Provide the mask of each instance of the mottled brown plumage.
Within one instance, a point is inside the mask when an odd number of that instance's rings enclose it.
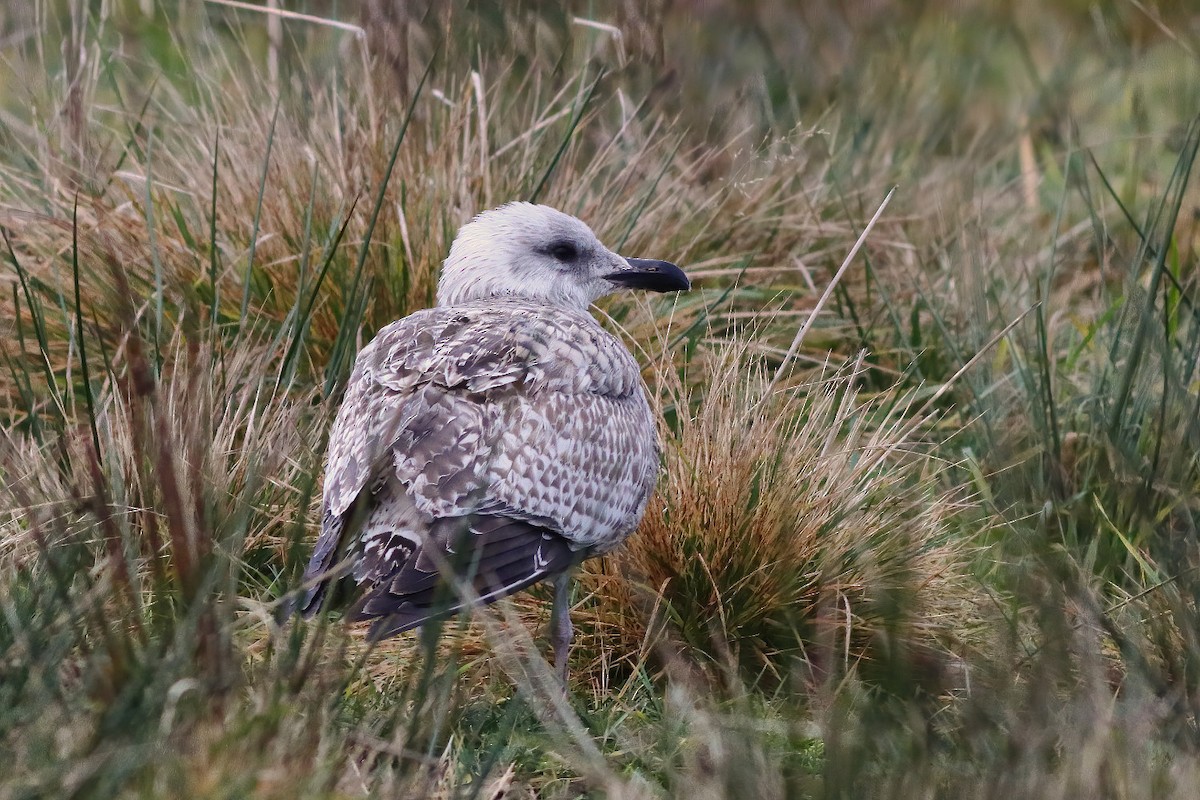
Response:
[[[341,581],[352,596],[350,620],[372,620],[371,637],[389,636],[462,608],[465,601],[447,586],[445,569],[470,586],[481,602],[490,602],[538,581],[566,574],[579,560],[614,548],[637,526],[655,483],[659,465],[655,426],[635,359],[586,311],[586,303],[625,284],[663,290],[685,288],[687,279],[672,264],[624,259],[606,250],[580,221],[539,205],[513,204],[480,216],[460,233],[443,272],[438,307],[416,313],[385,327],[359,354],[330,437],[323,497],[323,525],[304,579],[311,584],[302,609],[308,615],[320,607],[331,584]]]

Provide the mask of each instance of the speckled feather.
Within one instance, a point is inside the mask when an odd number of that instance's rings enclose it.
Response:
[[[476,592],[488,602],[564,570],[583,557],[614,548],[637,526],[654,485],[659,463],[654,422],[636,363],[628,351],[587,313],[509,297],[478,300],[418,312],[386,327],[359,354],[331,435],[325,477],[322,531],[306,573],[306,581],[349,574],[360,596],[350,611],[353,619],[378,618],[371,636],[381,637],[417,626],[431,617],[439,559],[426,552],[434,543],[440,556],[460,556],[471,562]],[[304,600],[306,614],[319,607],[328,581],[323,579]],[[458,610],[459,602],[441,605],[440,614]]]

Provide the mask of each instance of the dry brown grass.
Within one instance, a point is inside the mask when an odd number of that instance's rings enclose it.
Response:
[[[557,7],[449,3],[403,21],[381,15],[365,44],[321,22],[266,24],[259,14],[194,2],[147,18],[137,3],[0,8],[0,220],[21,270],[0,255],[0,689],[0,798],[39,796],[495,796],[1025,796],[1187,796],[1195,778],[1195,449],[1194,406],[1195,181],[1182,192],[1175,233],[1129,224],[1153,210],[1176,160],[1197,77],[1195,16],[1181,5],[964,2],[952,17],[919,2],[622,5],[610,18],[578,19]],[[478,209],[532,195],[585,218],[618,250],[681,262],[699,287],[683,298],[607,302],[601,316],[638,354],[661,417],[665,475],[644,524],[625,549],[585,568],[576,595],[577,646],[569,695],[556,692],[541,654],[547,594],[539,589],[446,628],[434,647],[412,635],[372,647],[334,620],[281,628],[271,616],[312,539],[325,433],[349,359],[376,327],[431,302],[438,266],[458,225]],[[775,390],[767,390],[791,339],[883,194],[896,184],[896,196]],[[1127,372],[1128,333],[1156,272],[1139,245],[1147,230],[1170,271],[1150,342]],[[1128,414],[1113,416],[1115,382],[1133,375]]]
[[[584,647],[593,653],[593,673],[604,666],[622,675],[664,637],[690,661],[737,667],[739,679],[776,685],[804,674],[815,684],[840,676],[891,647],[912,648],[925,655],[952,642],[975,590],[968,573],[969,546],[945,526],[963,499],[942,487],[938,462],[922,454],[904,398],[889,406],[860,394],[861,361],[834,366],[784,392],[767,393],[770,375],[743,344],[713,347],[681,374],[668,368],[659,373],[659,393],[664,409],[665,474],[642,527],[619,554],[585,569],[584,585],[594,594],[583,606]]]

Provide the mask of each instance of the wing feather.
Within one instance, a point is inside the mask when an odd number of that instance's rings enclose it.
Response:
[[[461,611],[469,603],[445,579],[443,570],[450,570],[456,578],[470,585],[474,594],[481,602],[490,603],[569,568],[577,558],[565,539],[557,534],[523,521],[491,517],[467,521],[456,519],[437,532],[443,541],[430,541],[398,568],[394,576],[375,585],[349,611],[348,618],[352,621],[376,620],[369,633],[373,639],[385,638]],[[449,537],[460,537],[465,541],[459,552],[451,552],[444,546]],[[431,549],[436,549],[441,557],[431,558]]]
[[[432,600],[441,589],[437,564],[466,558],[477,594],[489,602],[564,569],[585,553],[606,550],[625,537],[640,519],[657,474],[658,455],[654,421],[644,395],[637,365],[626,349],[588,315],[554,311],[520,302],[492,300],[465,306],[424,310],[388,326],[359,354],[331,434],[326,468],[322,530],[304,578],[315,583],[303,606],[307,614],[320,607],[329,578],[349,572],[364,594],[350,612],[354,619],[378,618],[372,636],[396,634],[459,605]]]

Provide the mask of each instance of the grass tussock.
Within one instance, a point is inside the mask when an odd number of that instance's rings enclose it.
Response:
[[[938,482],[939,466],[920,452],[908,398],[897,398],[890,407],[860,394],[861,358],[778,393],[769,389],[770,374],[740,346],[714,348],[682,375],[666,373],[661,391],[667,411],[665,477],[637,536],[614,558],[586,568],[595,595],[586,608],[609,667],[624,654],[640,657],[663,631],[694,660],[732,666],[751,684],[778,684],[804,675],[812,685],[834,679],[867,662],[905,658],[890,648],[917,648],[933,668],[937,639],[954,637],[972,595],[968,543],[948,535],[947,518],[955,514],[956,502]]]

